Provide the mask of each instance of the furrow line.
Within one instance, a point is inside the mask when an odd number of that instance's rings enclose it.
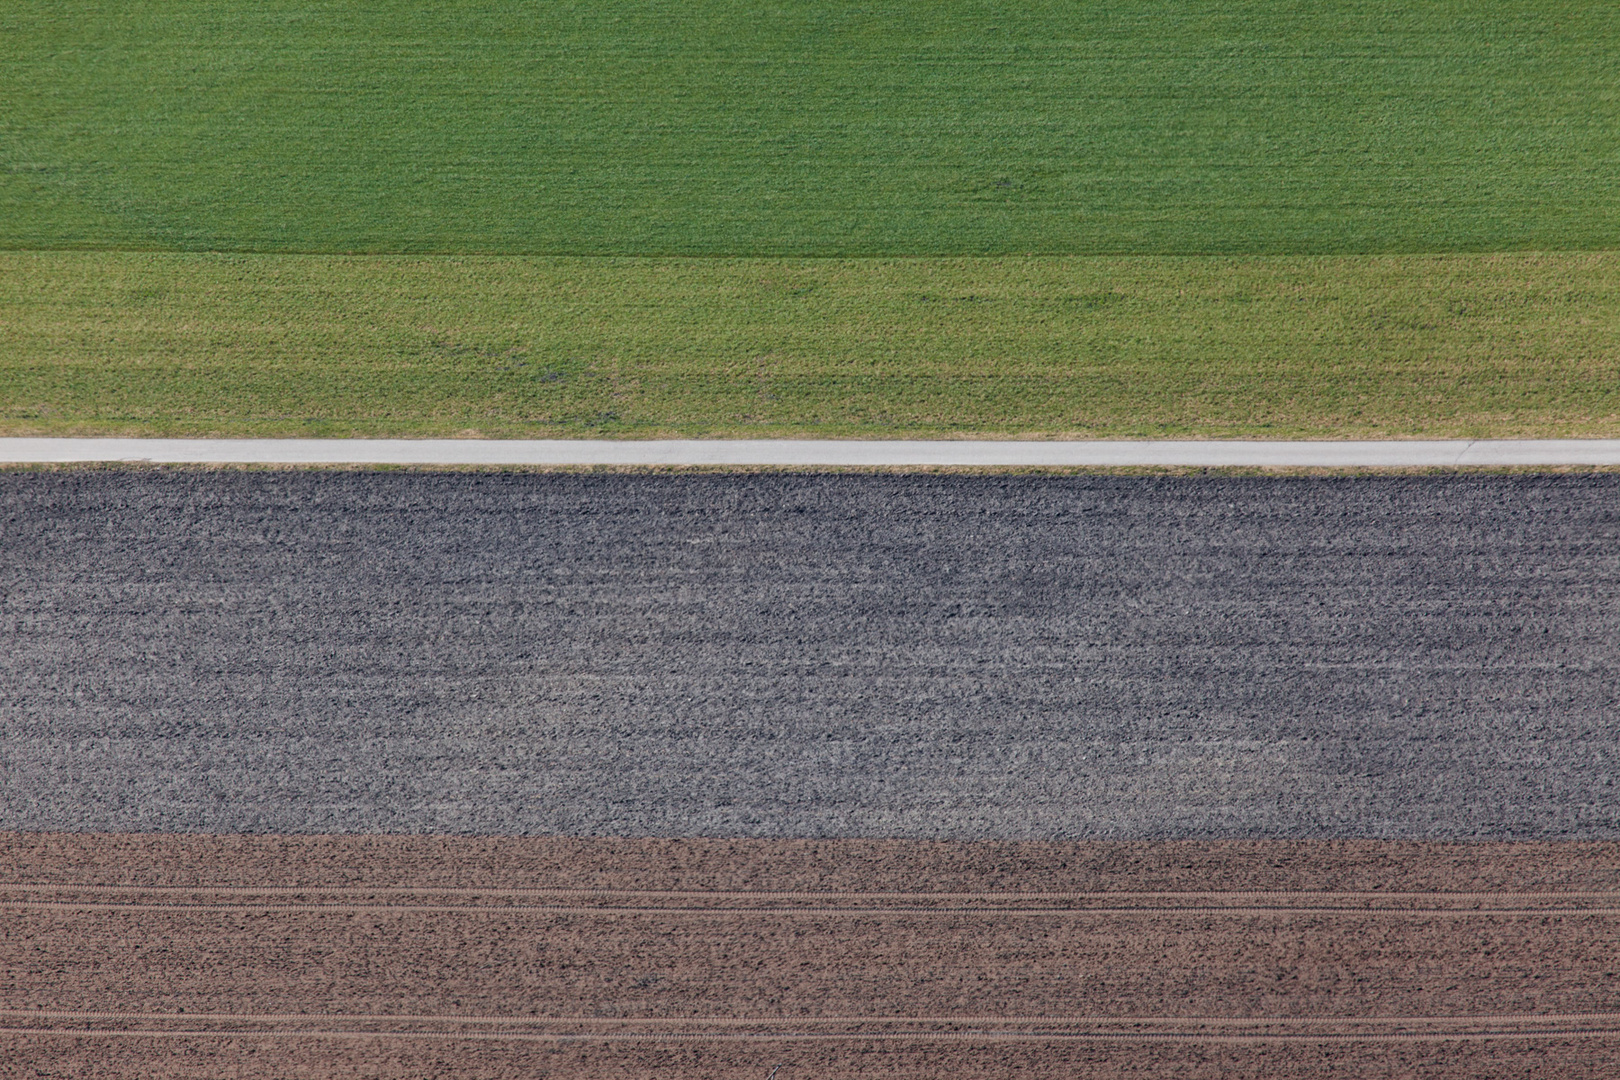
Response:
[[[999,908],[983,907],[698,907],[601,905],[251,904],[117,903],[86,901],[14,901],[0,899],[0,910],[56,910],[82,912],[281,913],[386,914],[390,913],[481,914],[521,913],[642,916],[651,915],[931,916],[936,915],[1050,916],[1077,915],[1123,916],[1161,914],[1204,915],[1241,914],[1326,914],[1390,916],[1563,915],[1617,916],[1620,908],[1549,908],[1486,907],[1460,908],[1317,906],[1183,906]]]
[[[371,1023],[434,1023],[633,1026],[679,1025],[724,1027],[838,1024],[848,1026],[876,1024],[947,1025],[1111,1025],[1126,1024],[1243,1026],[1430,1025],[1620,1024],[1620,1012],[1487,1014],[1411,1016],[1321,1017],[1283,1016],[1049,1015],[1002,1016],[965,1014],[890,1016],[837,1015],[776,1017],[617,1017],[475,1014],[184,1013],[0,1008],[0,1017],[82,1021],[145,1022],[174,1021],[275,1024],[321,1022],[344,1024]]]
[[[464,886],[176,885],[32,883],[0,883],[0,892],[50,892],[253,895],[326,894],[337,896],[412,895],[442,895],[529,898],[585,898],[624,897],[645,900],[748,900],[757,901],[878,900],[928,902],[967,901],[1000,902],[1041,902],[1149,899],[1171,901],[1295,901],[1313,899],[1344,902],[1362,900],[1475,902],[1483,900],[1540,902],[1584,900],[1620,903],[1620,890],[1512,891],[1245,890],[1075,891],[968,891],[742,890],[659,890],[595,888],[484,888]]]
[[[0,1027],[0,1035],[47,1035],[101,1038],[294,1038],[561,1043],[596,1042],[658,1043],[795,1042],[1084,1042],[1243,1044],[1309,1043],[1376,1043],[1569,1039],[1620,1037],[1620,1028],[1574,1028],[1429,1032],[1319,1032],[1230,1034],[1175,1032],[798,1032],[547,1033],[535,1032],[426,1032],[422,1031],[93,1029]]]

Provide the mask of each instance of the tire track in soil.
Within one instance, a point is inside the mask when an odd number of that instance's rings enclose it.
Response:
[[[726,1077],[793,1076],[1264,1076],[1610,1076],[1620,1048],[1620,845],[1235,842],[1025,845],[403,837],[248,837],[0,833],[0,1053],[26,1074],[172,1078],[268,1071],[279,1076],[613,1076],[654,1069]]]

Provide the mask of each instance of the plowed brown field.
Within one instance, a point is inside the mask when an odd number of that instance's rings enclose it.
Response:
[[[0,834],[0,1075],[116,1077],[484,1077],[670,1075],[776,1077],[1093,1076],[1169,1077],[1510,1076],[1611,1077],[1620,1072],[1620,844],[1438,844],[1386,842],[988,843]]]

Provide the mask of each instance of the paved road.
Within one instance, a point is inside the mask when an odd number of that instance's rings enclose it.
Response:
[[[1384,468],[1620,465],[1620,440],[1257,441],[815,440],[451,440],[0,438],[0,463],[96,462],[463,465],[540,465],[899,467],[923,466],[1098,467],[1165,466],[1303,468]]]
[[[652,476],[94,470],[0,474],[0,828],[948,837],[1620,837],[1620,477],[1612,475],[1312,479],[751,475]]]

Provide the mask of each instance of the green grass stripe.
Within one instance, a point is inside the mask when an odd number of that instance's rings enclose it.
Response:
[[[0,433],[189,435],[800,436],[1076,435],[1094,437],[1559,437],[1620,435],[1620,253],[1335,257],[1086,257],[829,260],[0,253]]]
[[[13,0],[0,7],[0,248],[775,256],[1142,253],[1334,253],[1611,249],[1620,246],[1620,4],[1576,0],[1107,0],[853,0],[741,2],[734,0],[453,0],[449,2],[272,0]]]

